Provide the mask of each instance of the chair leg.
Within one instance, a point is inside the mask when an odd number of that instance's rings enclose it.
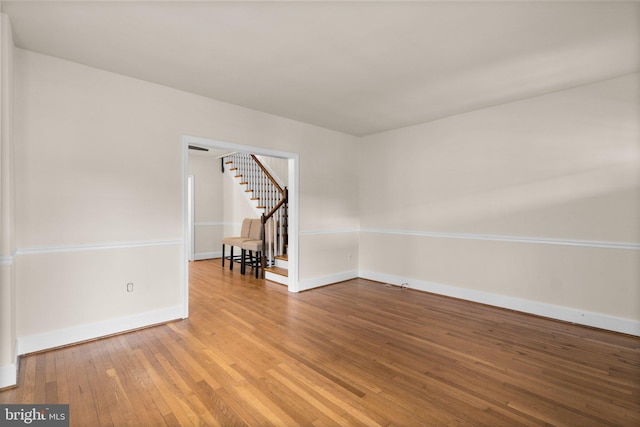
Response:
[[[225,259],[225,244],[222,244],[222,267],[224,267]]]
[[[260,264],[262,268],[262,272],[260,277],[264,279],[265,277],[265,269],[268,264],[267,260],[266,255],[265,253],[261,252],[260,257]]]
[[[256,280],[258,277],[258,271],[260,268],[260,252],[256,252],[256,268],[253,269],[255,273],[256,277]]]
[[[246,270],[246,260],[245,262],[246,251],[245,249],[241,249],[241,274],[244,275]]]
[[[230,249],[230,260],[229,265],[230,263],[230,270],[233,270],[234,258],[234,246],[232,245]]]

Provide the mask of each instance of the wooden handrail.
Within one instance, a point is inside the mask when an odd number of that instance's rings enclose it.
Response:
[[[267,220],[272,217],[279,208],[288,201],[288,192],[286,188],[282,191],[283,198],[273,207],[269,213],[265,214],[263,214],[263,225]]]
[[[284,191],[280,186],[278,183],[264,166],[254,154],[251,154],[252,159],[255,161],[269,179],[280,193],[284,196]]]

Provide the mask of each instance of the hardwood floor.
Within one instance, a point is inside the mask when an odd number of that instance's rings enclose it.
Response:
[[[219,260],[191,263],[190,319],[20,358],[19,387],[0,392],[0,403],[69,403],[71,426],[115,425],[150,426],[173,425],[245,426],[327,426],[331,425],[400,426],[469,425],[504,426],[531,425],[585,426],[600,425],[640,426],[640,338],[591,329],[359,279],[297,294],[288,293],[285,287],[221,269]]]

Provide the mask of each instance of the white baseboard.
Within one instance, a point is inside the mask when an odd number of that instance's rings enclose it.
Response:
[[[183,306],[180,305],[160,310],[133,315],[115,319],[56,330],[44,333],[20,337],[17,340],[17,353],[21,355],[85,341],[140,328],[183,318]]]
[[[640,336],[640,322],[635,320],[561,306],[485,292],[466,289],[438,283],[368,271],[360,271],[358,277],[399,286],[404,283],[409,283],[409,288],[432,293],[461,299],[522,312],[568,322],[627,334],[636,336]]]
[[[17,383],[18,366],[17,362],[17,363],[0,366],[0,389],[7,387],[15,386]]]
[[[223,252],[219,251],[218,252],[200,253],[198,253],[194,254],[194,260],[196,261],[210,259],[220,258],[222,257],[222,253]]]
[[[298,286],[298,291],[303,291],[348,280],[357,278],[359,277],[357,269],[352,271],[347,271],[330,275],[311,278],[311,279],[300,280]]]

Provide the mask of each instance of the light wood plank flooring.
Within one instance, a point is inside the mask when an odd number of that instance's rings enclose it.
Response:
[[[491,426],[542,425],[575,426],[640,426],[640,339],[563,323],[359,279],[297,294],[288,293],[285,287],[220,268],[220,260],[191,263],[191,315],[190,319],[20,358],[19,387],[0,392],[0,403],[70,403],[71,426],[125,426],[199,425],[216,426],[329,426],[333,425],[394,426],[480,425]]]

